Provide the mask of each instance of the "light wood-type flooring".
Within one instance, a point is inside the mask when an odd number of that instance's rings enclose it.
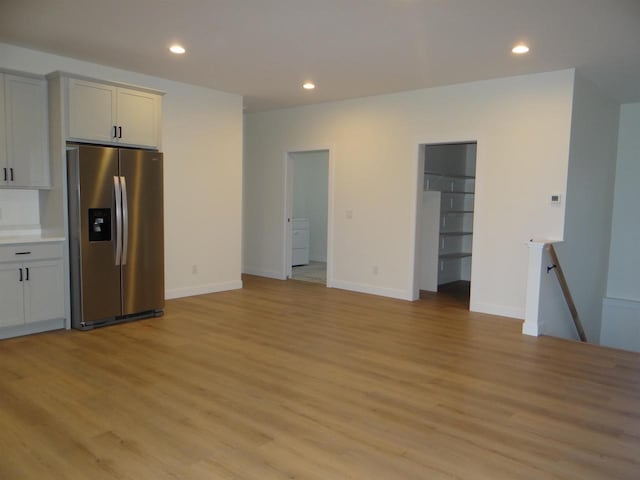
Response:
[[[550,338],[521,336],[521,321],[467,312],[451,297],[430,295],[414,303],[330,289],[314,283],[245,277],[244,290],[167,301],[165,316],[86,332],[60,331],[0,342],[0,479],[166,480],[257,479],[363,480],[426,479],[640,479],[640,355]]]
[[[292,273],[291,278],[296,280],[313,282],[316,283],[320,283],[326,286],[326,262],[319,262],[313,261],[306,265],[296,266],[292,267]]]

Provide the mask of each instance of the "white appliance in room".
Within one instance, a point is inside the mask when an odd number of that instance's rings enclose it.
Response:
[[[309,220],[306,218],[294,218],[292,224],[292,266],[307,265],[309,264]]]

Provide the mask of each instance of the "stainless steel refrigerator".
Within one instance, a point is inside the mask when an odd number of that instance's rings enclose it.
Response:
[[[70,245],[72,322],[73,328],[88,329],[102,325],[163,314],[164,305],[164,240],[163,217],[163,157],[161,152],[120,148],[69,144],[67,150]]]

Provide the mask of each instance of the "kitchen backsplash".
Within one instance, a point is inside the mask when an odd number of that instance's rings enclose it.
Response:
[[[39,230],[39,194],[37,190],[22,190],[0,189],[0,235],[12,235],[18,232]]]

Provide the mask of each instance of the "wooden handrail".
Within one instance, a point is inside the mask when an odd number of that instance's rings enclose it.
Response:
[[[572,297],[565,277],[553,244],[547,244],[546,248],[553,263],[552,267],[548,267],[548,271],[554,269],[558,280],[566,302],[570,311],[575,326],[580,339],[583,342],[587,342],[586,335],[579,317],[577,309]]]

